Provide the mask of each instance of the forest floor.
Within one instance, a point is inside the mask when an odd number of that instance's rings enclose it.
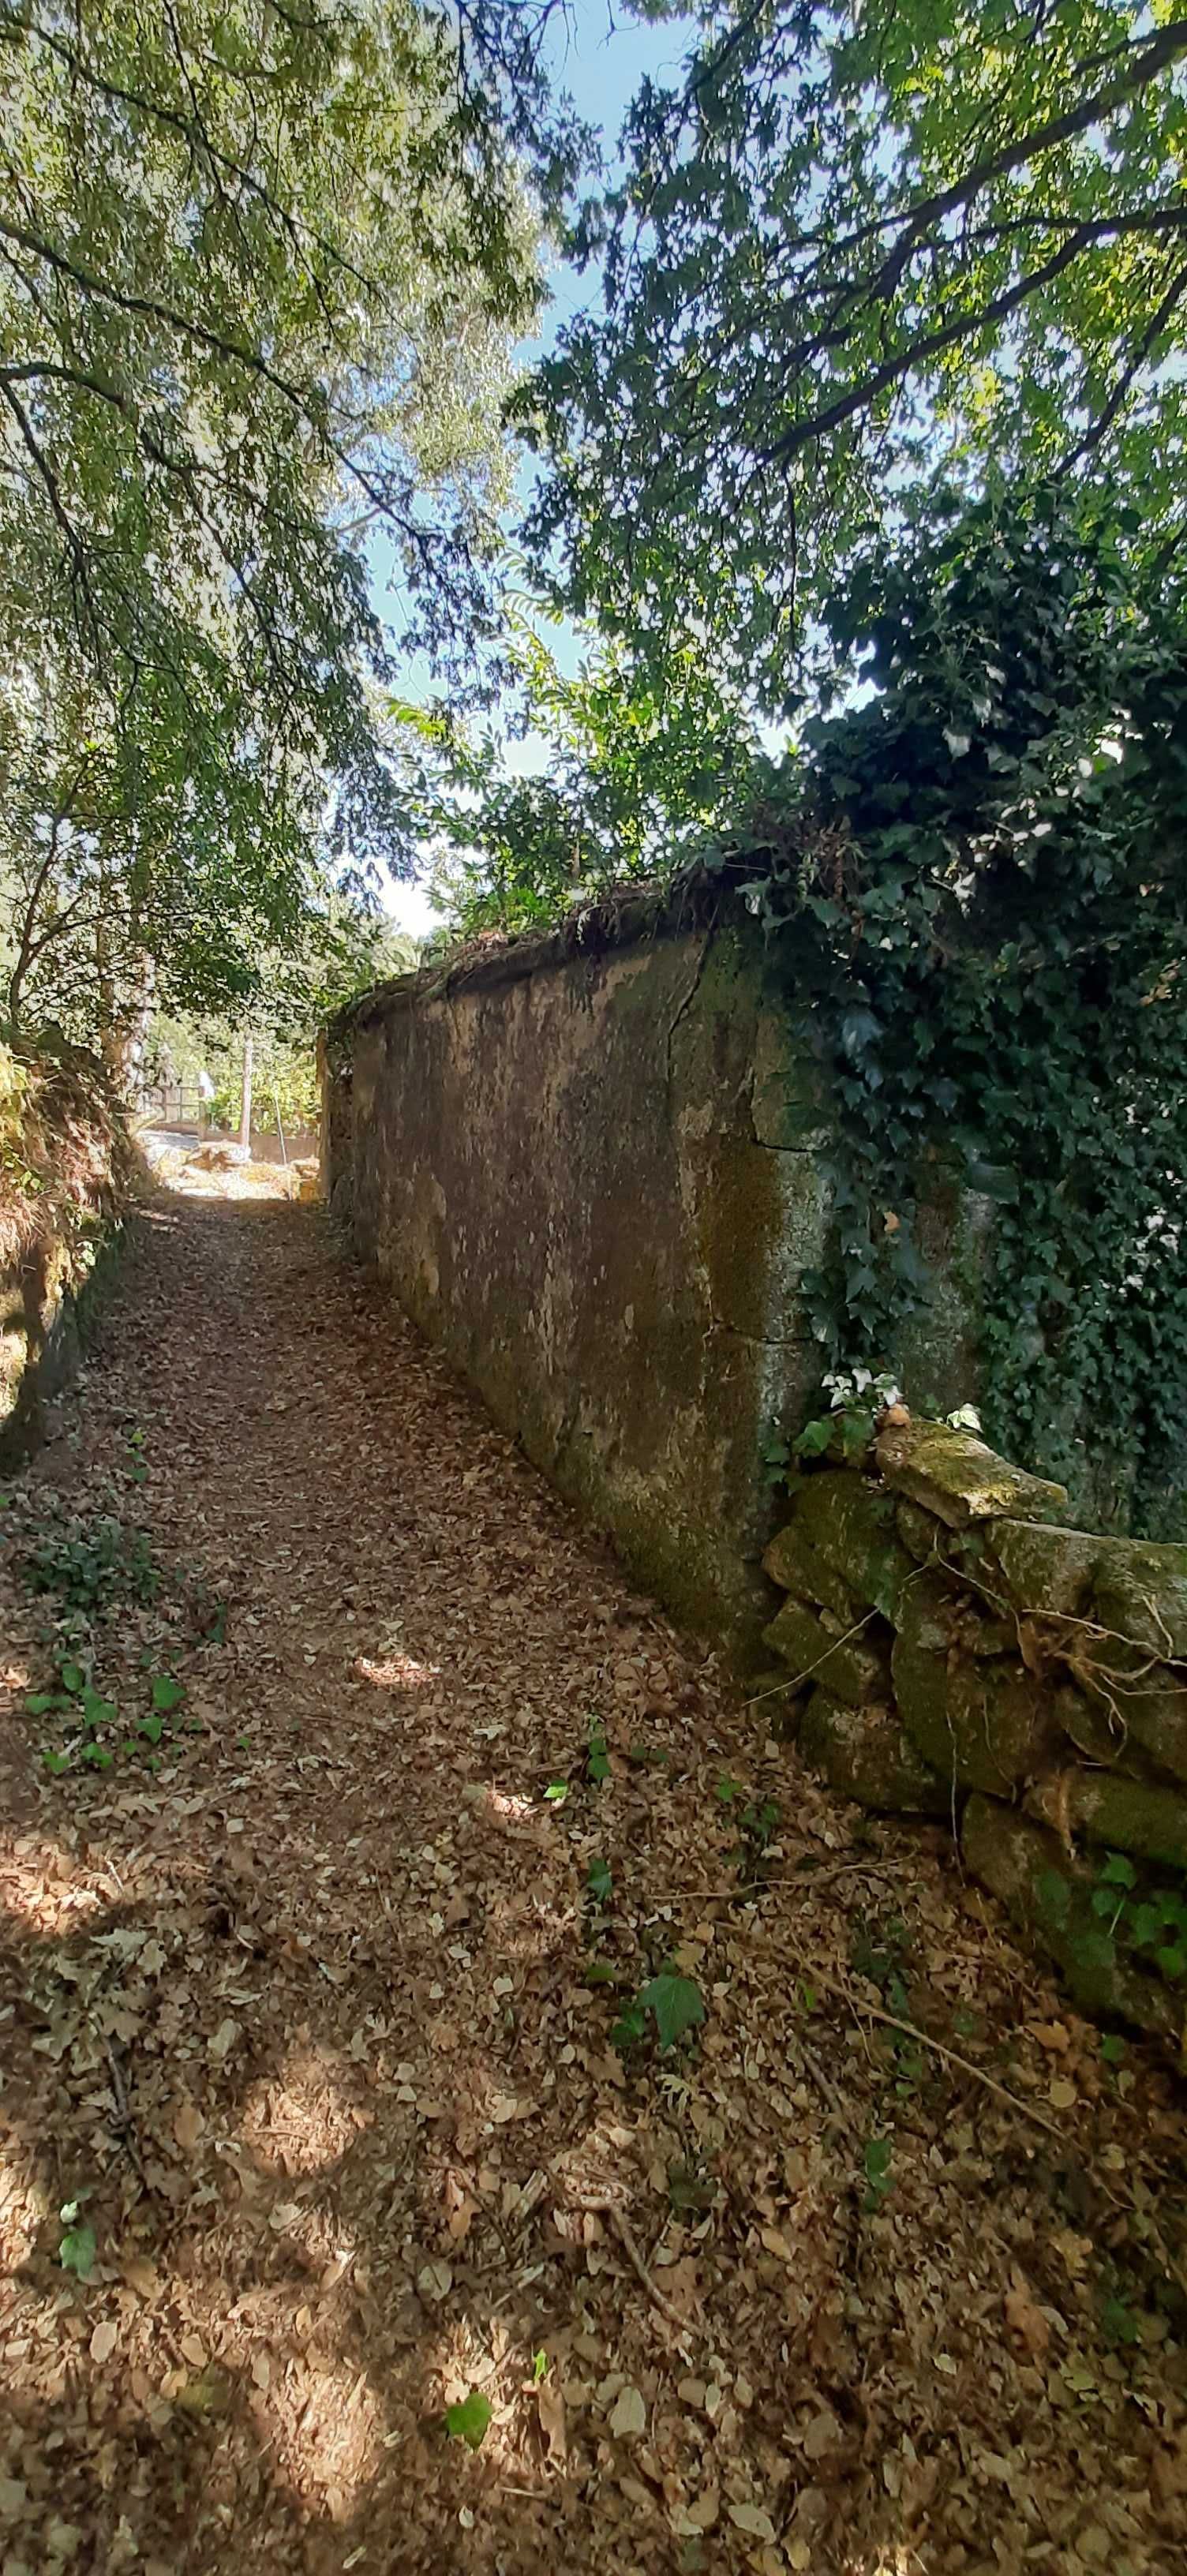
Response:
[[[959,1870],[939,1831],[871,1822],[824,1795],[770,1731],[775,1700],[747,1706],[644,1599],[370,1282],[338,1259],[325,1214],[211,1181],[205,1194],[160,1193],[146,1209],[98,1346],[36,1464],[5,1488],[0,1989],[0,2564],[5,2576],[487,2573],[842,2570],[851,2576],[1182,2570],[1187,2550],[1187,2333],[1182,2098],[1168,2070],[1082,2024]],[[661,2052],[654,2010],[629,2007],[650,1986],[652,2004],[703,2004],[704,2022]]]

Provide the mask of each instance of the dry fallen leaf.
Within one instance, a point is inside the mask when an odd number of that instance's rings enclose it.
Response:
[[[538,2412],[541,2431],[547,2445],[549,2459],[557,2465],[563,2465],[567,2457],[567,2433],[565,2404],[560,2390],[545,2379],[536,2391]]]
[[[610,2433],[617,2438],[634,2438],[642,2434],[646,2427],[646,2406],[639,2390],[628,2384],[618,2394],[610,2420]]]
[[[205,2124],[202,2115],[191,2101],[187,2100],[179,2108],[173,2119],[173,2131],[176,2143],[188,2154],[196,2145],[203,2132]]]
[[[1004,2304],[1005,2320],[1009,2332],[1021,2340],[1033,2358],[1041,2358],[1050,2343],[1051,2329],[1049,2322],[1036,2305],[1029,2283],[1016,2267],[1012,2275],[1012,2286],[1006,2293]]]
[[[96,2324],[90,2339],[89,2349],[92,2359],[100,2365],[107,2361],[116,2346],[118,2339],[118,2325],[110,2320],[103,2320]]]
[[[775,2530],[769,2515],[765,2510],[752,2504],[729,2504],[727,2509],[729,2518],[736,2528],[749,2536],[770,2544],[775,2542]]]

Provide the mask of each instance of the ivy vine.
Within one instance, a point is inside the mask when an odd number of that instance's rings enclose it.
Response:
[[[948,1186],[992,1204],[981,1290],[982,1409],[989,1438],[1070,1484],[1079,1508],[1155,1536],[1187,1536],[1187,985],[1184,980],[1187,825],[1187,596],[1172,564],[1145,591],[1126,565],[1133,520],[1086,523],[1083,500],[1052,489],[1010,508],[980,504],[904,555],[870,559],[833,613],[833,640],[844,654],[865,644],[869,692],[805,727],[805,759],[761,769],[749,816],[710,856],[765,927],[791,1010],[818,1051],[843,1140],[832,1170],[834,1221],[828,1260],[805,1284],[814,1323],[833,1367],[891,1366],[933,1286],[920,1241],[920,1211]]]

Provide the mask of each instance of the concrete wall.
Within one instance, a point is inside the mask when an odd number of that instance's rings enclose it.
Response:
[[[828,1113],[813,1062],[768,981],[762,943],[746,922],[715,923],[675,909],[657,917],[638,901],[586,930],[489,952],[446,975],[419,975],[379,989],[333,1024],[327,1038],[323,1149],[330,1204],[350,1220],[357,1248],[557,1484],[613,1535],[626,1560],[689,1626],[746,1643],[769,1615],[771,1597],[758,1563],[773,1521],[762,1453],[775,1424],[800,1413],[820,1374],[800,1280],[820,1257],[828,1214]],[[955,1384],[964,1307],[953,1314],[950,1268],[933,1323]]]

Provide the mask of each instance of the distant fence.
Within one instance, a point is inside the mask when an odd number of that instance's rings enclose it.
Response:
[[[136,1114],[154,1124],[177,1130],[191,1130],[198,1133],[204,1132],[209,1123],[205,1105],[197,1084],[162,1083],[142,1085],[136,1100]]]

